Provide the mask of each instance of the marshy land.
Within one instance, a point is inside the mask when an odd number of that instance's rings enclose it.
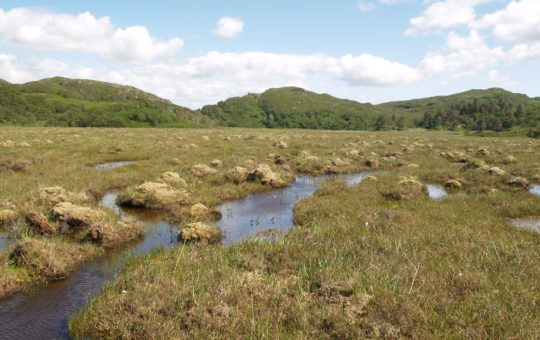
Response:
[[[540,217],[540,140],[528,138],[476,137],[450,132],[378,132],[216,128],[212,129],[14,128],[0,128],[0,331],[8,336],[49,335],[53,337],[128,338],[242,338],[246,337],[267,338],[534,338],[540,328],[540,266],[540,235],[537,228]],[[24,311],[37,306],[49,318],[26,329]],[[100,273],[91,288],[83,288],[87,273]],[[254,213],[247,221],[233,218],[240,208]],[[273,210],[286,215],[273,217]]]

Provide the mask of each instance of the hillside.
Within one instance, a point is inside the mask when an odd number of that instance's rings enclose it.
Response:
[[[462,128],[479,131],[488,129],[489,130],[500,131],[514,127],[533,127],[538,125],[540,121],[540,100],[536,98],[531,98],[523,94],[514,93],[498,88],[492,88],[485,90],[473,90],[451,95],[385,103],[379,106],[391,111],[399,112],[408,115],[422,115],[422,119],[416,122],[418,126],[430,129],[439,128]]]
[[[274,88],[259,94],[252,93],[239,97],[230,98],[213,105],[208,105],[196,111],[176,105],[166,100],[132,87],[90,80],[78,80],[56,77],[19,85],[0,81],[0,125],[54,126],[139,127],[190,127],[217,126],[265,128],[299,128],[345,130],[367,130],[400,129],[418,127],[429,129],[461,129],[475,131],[489,130],[500,131],[518,128],[528,128],[533,136],[540,134],[540,98],[533,98],[501,89],[473,90],[451,95],[392,102],[376,105],[337,98],[327,94],[319,94],[295,87]]]
[[[386,121],[396,121],[400,118],[392,117],[393,113],[386,109],[369,104],[365,104],[350,100],[336,98],[327,94],[319,94],[295,87],[285,87],[283,88],[270,89],[260,94],[250,94],[240,97],[231,98],[214,105],[205,106],[201,110],[203,114],[211,118],[221,125],[243,127],[264,127],[295,128],[356,130],[372,129],[376,124],[379,117],[384,116]],[[415,116],[409,114],[408,118]]]
[[[79,80],[56,77],[22,84],[11,84],[4,81],[0,82],[0,125],[62,126],[99,126],[122,127],[157,126],[194,127],[210,124],[210,120],[198,112],[173,104],[169,101],[132,87],[91,80]]]

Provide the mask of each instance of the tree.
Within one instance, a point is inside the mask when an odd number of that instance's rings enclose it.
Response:
[[[397,126],[399,130],[403,130],[405,127],[405,118],[403,116],[399,116],[401,117],[397,120]]]
[[[382,115],[378,117],[375,123],[375,129],[377,130],[381,130],[385,128],[386,124],[386,119]]]

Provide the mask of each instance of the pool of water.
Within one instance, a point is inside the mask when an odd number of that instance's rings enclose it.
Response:
[[[5,232],[0,232],[0,250],[4,248],[8,245],[9,241],[9,233]]]
[[[427,187],[428,195],[431,199],[436,200],[440,200],[445,198],[449,195],[448,194],[444,188],[443,186],[439,185],[431,184],[427,184],[426,187]]]
[[[540,233],[540,218],[536,217],[537,218],[530,217],[532,218],[514,219],[510,220],[511,225],[515,226],[515,227],[532,231],[538,233]]]
[[[119,168],[123,167],[136,163],[136,161],[114,161],[116,162],[111,162],[101,163],[97,165],[96,166],[97,169],[106,170]]]
[[[532,184],[529,190],[530,193],[534,195],[540,196],[540,185],[536,184],[533,185]]]
[[[115,203],[117,192],[109,192],[101,199],[100,206],[114,211],[122,215],[131,215],[145,223],[145,238],[114,251],[96,260],[88,262],[75,271],[66,279],[35,288],[28,292],[19,293],[0,301],[0,338],[27,339],[25,338],[62,339],[69,338],[68,319],[83,306],[88,299],[100,293],[105,282],[113,280],[118,272],[122,269],[130,257],[145,254],[158,247],[171,247],[177,244],[178,228],[162,220],[162,213],[148,210],[127,210],[119,208]],[[304,176],[298,178],[290,187],[251,195],[245,198],[224,203],[217,208],[223,213],[223,219],[215,224],[223,228],[225,236],[224,243],[229,244],[251,236],[269,228],[286,231],[294,225],[292,210],[297,200],[310,195],[323,184],[321,180],[329,179],[334,176],[323,176],[317,177]],[[369,173],[360,173],[347,175],[335,176],[344,180],[350,185],[358,184]]]
[[[222,213],[222,219],[215,224],[223,230],[225,244],[233,243],[249,237],[268,229],[278,230],[284,232],[288,231],[294,225],[293,210],[295,204],[299,199],[309,196],[317,189],[321,186],[323,180],[332,178],[334,176],[321,176],[317,177],[309,176],[302,176],[297,178],[293,184],[285,188],[250,195],[244,198],[223,203],[216,208]],[[335,176],[346,181],[349,186],[357,184],[363,180],[368,174],[368,172]]]

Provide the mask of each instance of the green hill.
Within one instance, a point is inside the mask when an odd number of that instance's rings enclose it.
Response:
[[[270,89],[260,94],[250,94],[240,97],[231,98],[214,105],[205,106],[201,110],[203,114],[213,119],[220,125],[242,127],[266,127],[356,130],[372,129],[380,116],[385,117],[385,121],[399,121],[392,112],[386,109],[369,104],[365,104],[350,100],[336,98],[327,94],[319,94],[295,87],[285,87],[283,88]],[[414,117],[410,115],[402,119]]]
[[[476,131],[488,130],[499,131],[521,128],[528,128],[533,136],[540,134],[540,99],[495,88],[484,90],[473,90],[452,95],[393,102],[376,105],[337,98],[327,94],[319,94],[295,87],[273,88],[259,94],[251,93],[241,97],[230,98],[215,105],[208,105],[197,111],[173,104],[169,101],[132,87],[90,80],[77,80],[57,77],[18,85],[0,81],[0,125],[60,126],[161,127],[194,127],[211,126],[330,129],[337,130],[364,130],[397,129],[416,127],[431,129],[460,129]]]
[[[478,131],[487,130],[501,131],[515,127],[536,127],[540,121],[540,100],[521,94],[514,93],[498,88],[492,88],[485,90],[472,90],[448,96],[441,96],[404,101],[391,102],[379,105],[388,110],[413,115],[422,115],[422,119],[416,122],[418,126],[430,129],[441,128],[448,128],[452,129],[461,128]]]
[[[11,84],[4,81],[0,82],[0,125],[64,126],[95,126],[126,127],[153,126],[195,127],[210,125],[210,120],[198,112],[173,104],[169,101],[132,87],[90,80],[78,80],[57,77],[21,84]]]

